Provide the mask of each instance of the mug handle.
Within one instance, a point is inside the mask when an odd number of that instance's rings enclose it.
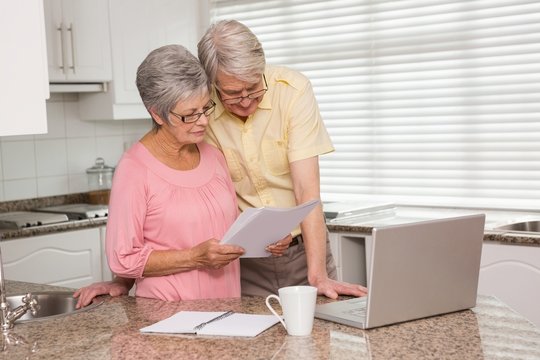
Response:
[[[280,298],[277,295],[271,294],[272,295],[268,295],[265,301],[266,305],[271,312],[277,317],[287,331],[287,327],[282,317],[278,315],[278,314],[273,308],[270,304],[269,301],[272,298],[277,300],[281,306]]]

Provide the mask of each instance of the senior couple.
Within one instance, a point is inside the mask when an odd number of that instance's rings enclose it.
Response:
[[[220,244],[220,240],[242,210],[251,207],[291,207],[320,197],[318,156],[334,150],[323,123],[310,83],[306,77],[291,69],[267,65],[262,47],[256,36],[243,24],[232,20],[217,22],[210,27],[198,44],[199,60],[180,45],[163,46],[151,52],[137,69],[137,86],[143,102],[153,120],[152,129],[124,153],[116,169],[110,198],[106,240],[106,250],[110,268],[116,275],[113,281],[92,284],[75,292],[79,307],[89,304],[95,296],[106,294],[113,296],[127,294],[135,282],[137,296],[173,301],[251,295],[265,296],[284,286],[309,284],[316,287],[319,294],[332,298],[342,295],[364,296],[367,290],[363,286],[336,281],[336,271],[329,245],[325,219],[320,205],[310,213],[293,233],[268,247],[269,258],[239,258],[245,250],[237,246]]]

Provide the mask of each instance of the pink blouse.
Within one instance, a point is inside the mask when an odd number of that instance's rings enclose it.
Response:
[[[199,143],[200,163],[196,169],[185,171],[171,169],[156,159],[139,141],[131,147],[121,158],[114,175],[109,207],[109,215],[106,234],[106,248],[109,266],[114,273],[122,277],[136,279],[136,296],[155,298],[170,301],[211,298],[240,297],[240,272],[238,259],[220,270],[205,269],[183,272],[165,276],[143,277],[143,270],[152,250],[189,249],[202,242],[212,238],[221,239],[238,215],[237,199],[224,157],[216,148],[205,143]]]

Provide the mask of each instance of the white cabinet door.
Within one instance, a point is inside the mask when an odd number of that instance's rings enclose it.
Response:
[[[114,275],[110,269],[108,265],[108,263],[105,251],[106,230],[106,226],[104,226],[100,228],[101,239],[102,255],[101,253],[102,259],[102,280],[105,281],[110,281],[113,279]],[[131,296],[135,296],[135,286],[134,286],[130,289],[129,294]]]
[[[43,4],[41,0],[12,1],[0,1],[0,42],[1,46],[0,55],[0,136],[32,134],[47,133],[46,100],[49,96],[48,83],[43,9]]]
[[[105,250],[106,230],[106,226],[104,226],[100,228],[101,253],[102,273],[102,280],[105,281],[111,281],[113,277],[113,275],[109,267]]]
[[[205,17],[201,15],[204,1],[182,0],[110,0],[110,16],[113,75],[110,91],[103,93],[94,93],[80,94],[79,101],[80,118],[87,120],[111,120],[145,119],[150,118],[148,113],[142,104],[135,82],[137,68],[149,52],[160,46],[170,44],[180,44],[186,46],[196,57],[197,53],[196,46],[204,28],[206,28]]]
[[[100,233],[99,228],[94,228],[19,239],[8,240],[0,242],[6,279],[12,280],[77,288],[102,280],[101,248]]]
[[[108,0],[44,0],[45,12],[49,70],[49,82],[106,82],[112,79],[110,48],[110,36],[108,20]]]
[[[531,246],[520,246],[486,243],[483,247],[478,293],[496,296],[516,311],[540,327],[540,248]]]

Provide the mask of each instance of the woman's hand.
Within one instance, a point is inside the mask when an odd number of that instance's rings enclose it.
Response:
[[[94,283],[88,286],[79,289],[74,292],[73,297],[78,299],[75,309],[79,309],[90,304],[94,298],[100,295],[108,295],[113,296],[127,295],[134,283],[134,279],[116,278],[112,281]]]
[[[196,267],[201,268],[205,268],[218,269],[222,268],[238,258],[245,253],[245,250],[241,247],[235,245],[221,244],[217,239],[211,239],[199,244],[191,249],[192,257],[193,261],[197,264]]]
[[[284,238],[282,239],[277,242],[266,247],[266,251],[270,252],[273,256],[282,256],[286,251],[289,247],[290,244],[292,240],[292,236],[289,234]]]

